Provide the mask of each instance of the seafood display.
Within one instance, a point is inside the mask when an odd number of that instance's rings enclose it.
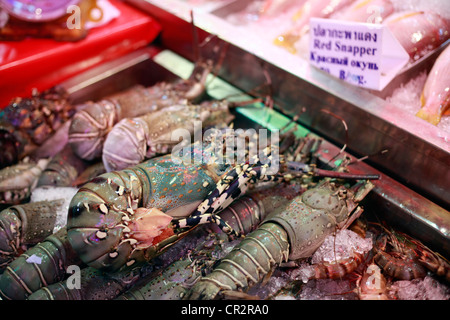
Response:
[[[251,283],[257,283],[276,266],[289,259],[294,260],[310,256],[321,244],[327,235],[337,228],[344,228],[357,218],[363,210],[356,204],[362,200],[373,187],[371,183],[360,186],[352,192],[351,191],[328,182],[324,182],[315,188],[310,189],[295,198],[287,205],[267,220],[255,231],[250,234],[224,258],[212,273],[200,279],[185,298],[190,299],[213,299],[223,290],[247,289]]]
[[[421,100],[422,107],[416,115],[432,124],[437,125],[440,121],[442,116],[448,112],[450,105],[450,50],[448,46],[439,56],[436,60],[428,76],[423,89]]]
[[[67,94],[63,88],[59,87],[54,87],[41,93],[33,92],[32,96],[28,98],[16,98],[0,112],[0,145],[2,149],[0,156],[0,168],[15,164],[26,156],[31,154],[36,148],[44,143],[49,138],[65,123],[72,117],[76,109],[67,101]]]
[[[261,149],[261,153],[254,154],[255,164],[247,165],[233,164],[234,156],[225,162],[221,162],[219,157],[226,139],[238,137],[233,135],[211,135],[203,142],[197,142],[174,153],[149,160],[133,167],[100,175],[82,187],[72,200],[67,224],[69,237],[74,250],[78,252],[82,260],[90,266],[110,271],[118,270],[123,267],[146,261],[161,253],[164,248],[182,235],[185,228],[189,229],[199,224],[214,222],[231,234],[239,235],[215,213],[223,209],[248,189],[248,184],[258,181],[281,181],[282,177],[278,172],[270,173],[270,162],[262,163],[260,156],[266,156],[265,161],[270,160],[270,145]],[[309,174],[323,176],[330,175],[353,179],[378,178],[377,176],[357,175],[310,168],[305,164],[290,162],[290,168]],[[142,234],[142,230],[147,230],[147,235]]]
[[[5,152],[1,160],[6,166],[0,170],[0,296],[2,300],[86,300],[341,299],[380,300],[401,299],[406,296],[403,288],[410,284],[428,293],[419,297],[450,299],[450,264],[447,259],[418,240],[388,225],[384,217],[411,209],[412,204],[391,202],[372,208],[396,191],[386,187],[391,178],[363,163],[366,158],[383,155],[387,150],[354,159],[344,150],[353,146],[346,141],[341,150],[315,134],[315,118],[311,127],[302,128],[297,122],[301,116],[311,117],[307,112],[293,116],[283,107],[270,108],[248,92],[242,101],[218,97],[212,88],[229,97],[243,96],[242,88],[229,88],[213,69],[211,60],[200,59],[189,78],[172,82],[158,82],[149,88],[133,82],[127,89],[97,101],[89,100],[90,89],[67,82],[77,101],[88,101],[70,106],[67,93],[57,87],[28,99],[19,99],[0,114],[0,144]],[[295,1],[246,1],[257,14],[258,22],[293,13],[293,28],[278,40],[291,47],[308,32],[308,21],[312,16],[358,21],[374,19],[373,23],[395,23],[388,18],[400,11],[393,1],[383,0]],[[448,48],[436,62],[423,91],[424,108],[444,116],[447,108],[444,77]],[[279,90],[271,81],[271,66],[262,65],[269,93],[265,100],[275,103],[270,95]],[[443,38],[433,40],[425,36],[423,40],[433,42],[433,49],[418,42],[413,51],[421,55],[442,45]],[[347,141],[353,125],[323,106],[322,111],[342,121]],[[445,24],[435,13],[421,12],[421,17]],[[114,80],[133,74],[118,67]],[[154,58],[133,63],[142,70]],[[50,141],[57,132],[63,136],[57,144]],[[218,54],[217,46],[208,55]],[[406,187],[397,193],[412,192]],[[316,107],[312,101],[304,109]]]
[[[105,140],[102,152],[102,157],[105,167],[108,171],[125,169],[125,168],[136,165],[155,156],[171,152],[178,142],[175,142],[172,138],[173,133],[177,131],[186,130],[192,136],[197,136],[201,128],[196,128],[196,124],[201,123],[204,127],[209,127],[217,125],[221,123],[228,124],[234,117],[228,112],[229,104],[225,101],[218,101],[216,102],[205,102],[199,105],[188,104],[186,105],[175,105],[168,107],[163,110],[146,114],[140,117],[123,119],[113,127]]]
[[[221,18],[225,23],[234,27],[238,31],[260,39],[267,45],[271,43],[284,48],[304,59],[309,59],[309,21],[311,17],[379,24],[387,26],[411,58],[404,68],[399,73],[398,77],[402,77],[402,73],[411,71],[406,80],[415,75],[411,68],[421,64],[429,70],[429,59],[433,61],[436,57],[432,55],[442,49],[450,39],[450,7],[446,1],[440,0],[425,2],[404,0],[400,1],[383,0],[325,1],[268,1],[249,0],[223,5],[218,9],[211,10],[211,15]],[[446,82],[443,75],[448,73],[440,72],[430,77],[426,89],[413,87],[423,93],[418,108],[415,101],[410,106],[410,101],[394,97],[397,106],[408,113],[415,114],[435,125],[439,123],[442,115],[449,114],[446,107]],[[202,2],[193,2],[191,7],[207,9]],[[394,85],[403,93],[405,85],[393,80]],[[445,65],[443,56],[433,73]],[[449,132],[449,121],[438,127]],[[274,58],[276,62],[274,54],[268,54],[267,59]],[[416,92],[411,92],[409,96],[413,96]],[[390,96],[386,101],[392,101]]]
[[[134,297],[141,292],[149,292],[151,296],[144,299],[153,298],[157,299],[166,298],[173,294],[167,292],[173,290],[183,292],[184,288],[173,283],[173,289],[167,285],[162,289],[167,293],[163,298],[153,285],[162,281],[168,282],[167,274],[171,273],[181,265],[191,264],[194,255],[202,249],[202,262],[210,258],[210,251],[214,249],[218,254],[220,246],[213,246],[208,249],[206,244],[210,242],[208,238],[213,237],[216,242],[228,241],[228,237],[215,225],[206,225],[202,228],[198,228],[178,242],[170,250],[180,253],[170,256],[166,253],[161,256],[163,260],[161,268],[165,269],[162,274],[155,277],[151,276],[158,272],[151,263],[125,271],[111,274],[89,267],[81,270],[81,281],[82,285],[80,289],[69,289],[67,283],[63,281],[46,287],[37,291],[27,298],[31,300],[45,300],[49,299],[56,300],[88,300],[111,299],[118,297],[120,292],[125,294],[118,299],[128,296]],[[246,234],[255,229],[271,210],[276,206],[282,205],[304,190],[302,186],[285,186],[274,191],[263,190],[241,198],[221,212],[221,218],[242,234]],[[183,277],[185,282],[193,278],[193,274],[189,277]],[[188,258],[184,257],[187,251],[192,252]],[[182,260],[173,261],[177,258],[182,258]],[[208,265],[212,265],[212,261],[208,261]],[[200,272],[200,267],[194,273]],[[208,251],[208,258],[204,255]]]
[[[162,82],[147,88],[139,85],[120,93],[115,94],[100,101],[95,102],[89,101],[73,117],[69,130],[69,142],[76,154],[81,158],[87,160],[92,160],[101,157],[105,138],[116,123],[125,118],[132,118],[162,109],[179,103],[183,103],[184,100],[193,101],[199,98],[204,93],[206,77],[212,71],[212,66],[206,63],[200,63],[192,73],[188,80],[180,80],[174,83],[170,83]]]
[[[259,66],[267,64],[273,83],[272,98],[292,117],[299,115],[305,107],[307,115],[299,120],[303,125],[314,127],[322,134],[344,143],[341,133],[331,129],[327,123],[322,123],[320,111],[310,99],[355,123],[356,134],[349,135],[355,150],[360,154],[373,154],[386,146],[390,147],[389,161],[379,158],[374,160],[379,167],[395,173],[426,195],[430,195],[446,208],[449,204],[448,187],[448,176],[440,173],[449,171],[449,146],[450,118],[444,116],[436,127],[432,127],[415,117],[421,106],[419,98],[415,99],[423,90],[423,86],[407,86],[408,82],[422,83],[423,73],[428,73],[438,55],[449,43],[447,25],[450,18],[450,6],[447,0],[416,1],[412,0],[388,1],[373,1],[354,0],[325,19],[342,19],[345,25],[352,25],[351,21],[382,23],[375,28],[389,29],[388,20],[396,15],[399,19],[396,33],[413,52],[416,47],[419,53],[408,56],[398,51],[392,56],[386,51],[382,60],[384,66],[397,60],[397,69],[387,67],[388,73],[381,72],[381,77],[387,76],[387,81],[380,84],[379,90],[370,90],[350,86],[344,81],[329,78],[310,64],[311,56],[309,52],[310,38],[308,32],[298,39],[292,18],[307,1],[298,1],[278,11],[274,16],[261,14],[260,10],[268,1],[245,0],[239,1],[231,0],[211,8],[201,2],[191,2],[189,7],[181,1],[174,0],[173,4],[179,3],[180,12],[173,12],[169,6],[151,1],[152,5],[183,19],[190,10],[200,10],[205,17],[199,24],[204,31],[221,36],[230,46],[231,53],[224,64],[223,79],[245,90],[260,84]],[[325,62],[338,68],[337,64],[344,61],[335,59],[339,54],[331,45],[330,58],[325,57],[321,68],[326,69]],[[168,37],[167,42],[178,54],[188,55],[184,45],[175,43]],[[410,142],[416,145],[422,145],[426,152],[421,148],[410,148],[397,137],[405,132]],[[272,43],[280,39],[297,51],[295,55]],[[370,72],[362,67],[357,71],[365,80]],[[288,31],[292,31],[293,38],[291,42],[279,36],[288,35]],[[428,183],[421,183],[432,172],[434,178]],[[416,169],[414,174],[406,169],[412,165],[412,160]],[[162,13],[154,15],[170,24]],[[327,31],[327,43],[335,36]],[[426,24],[427,17],[433,16],[433,22]],[[402,29],[400,20],[409,20]],[[334,97],[347,101],[341,105]],[[350,71],[349,77],[360,78]],[[361,118],[358,112],[363,112],[367,117]],[[395,29],[395,21],[389,21]],[[406,63],[399,71],[400,63]],[[318,7],[321,1],[315,1]],[[356,68],[359,62],[354,60]],[[398,90],[399,95],[392,96]],[[400,42],[396,47],[400,49]]]
[[[311,258],[280,268],[284,287],[270,296],[254,290],[248,293],[258,293],[259,297],[277,299],[282,296],[297,299],[304,299],[307,295],[313,299],[389,300],[404,299],[413,299],[448,300],[450,296],[450,290],[444,276],[448,269],[448,260],[435,253],[416,240],[400,232],[385,228],[374,222],[369,222],[369,227],[361,234],[355,230],[355,223],[351,226],[351,230],[341,230],[335,235],[329,235]],[[433,256],[433,268],[428,269],[425,262],[420,257]],[[436,270],[441,267],[440,276],[434,271],[432,276],[425,270]],[[383,245],[389,239],[389,248]]]
[[[311,160],[320,143],[308,137],[296,140],[284,133],[280,145],[282,171],[272,175],[268,174],[270,168],[262,162],[263,156],[270,157],[277,149],[273,143],[259,145],[260,156],[254,164],[221,164],[217,162],[218,152],[227,150],[225,142],[240,136],[222,129],[216,132],[223,135],[208,135],[205,141],[195,143],[174,153],[150,160],[123,170],[102,174],[81,186],[69,204],[67,226],[53,231],[45,230],[53,210],[49,208],[47,215],[28,217],[16,205],[5,210],[5,217],[17,225],[14,235],[9,234],[9,228],[4,228],[5,241],[12,249],[0,248],[7,253],[2,259],[4,271],[0,278],[0,296],[4,299],[65,299],[88,300],[123,299],[175,299],[214,298],[219,294],[227,298],[253,298],[258,297],[235,291],[268,279],[275,268],[284,268],[284,262],[310,257],[326,238],[337,229],[346,229],[363,210],[357,205],[374,186],[364,179],[378,177],[319,169],[310,164],[297,162]],[[353,259],[313,267],[316,275],[307,279],[334,278],[346,277],[366,260],[358,253]],[[316,178],[364,180],[348,189],[331,181],[322,181],[315,187],[296,183],[296,179],[312,176]],[[428,251],[420,257],[440,276],[449,272],[444,259]],[[81,286],[74,288],[68,278],[73,266],[78,266]],[[72,160],[60,161],[70,153],[66,147],[59,157],[55,157],[55,164],[71,164]],[[254,184],[258,180],[263,181],[262,187],[246,195],[249,183]],[[29,242],[18,231],[40,235],[39,240]],[[360,299],[376,296],[361,285]],[[151,262],[155,258],[162,262],[163,270]],[[214,237],[214,246],[206,246],[208,237]],[[64,171],[55,167],[50,173],[61,172],[64,177]],[[164,256],[171,250],[178,253],[170,257]],[[87,166],[83,165],[74,176],[79,175]],[[40,203],[29,203],[30,207],[37,207]],[[194,163],[187,161],[197,159],[204,161]],[[244,240],[238,237],[247,234]]]

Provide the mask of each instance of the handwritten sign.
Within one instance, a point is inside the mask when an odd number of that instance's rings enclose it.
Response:
[[[377,90],[381,90],[390,82],[409,60],[408,54],[386,26],[378,24],[360,23],[328,19],[310,18],[310,53],[309,58],[311,64],[330,74],[354,85]]]

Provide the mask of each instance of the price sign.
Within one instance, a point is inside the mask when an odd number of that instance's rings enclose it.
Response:
[[[408,54],[386,26],[378,24],[360,23],[329,19],[311,18],[310,23],[310,48],[309,59],[311,64],[338,78],[358,86],[377,90],[381,90],[390,82],[409,60]]]

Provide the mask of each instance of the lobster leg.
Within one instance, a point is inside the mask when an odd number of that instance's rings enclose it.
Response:
[[[175,222],[175,226],[180,228],[187,227],[192,227],[201,224],[212,222],[217,224],[221,230],[231,236],[241,237],[240,233],[236,231],[215,213],[220,212],[240,196],[246,192],[249,183],[254,183],[258,180],[269,181],[273,181],[277,179],[277,175],[265,175],[267,166],[259,163],[256,165],[239,165],[230,170],[218,183],[216,188],[209,195],[198,207],[196,211],[190,216],[184,219],[179,220]]]
[[[193,214],[187,218],[175,222],[176,227],[192,227],[199,224],[214,222],[226,233],[232,236],[240,237],[240,234],[230,227],[215,214],[226,208],[232,202],[246,191],[249,183],[254,183],[257,181],[275,181],[283,177],[279,175],[266,175],[267,165],[263,165],[259,162],[254,165],[239,165],[230,170],[217,185],[216,189],[209,194],[208,198],[204,200]],[[289,162],[289,167],[293,169],[300,170],[307,173],[319,176],[343,178],[346,179],[378,179],[379,175],[369,175],[351,174],[326,170],[316,169],[305,164],[293,162]]]
[[[377,174],[356,174],[344,172],[329,170],[319,169],[314,166],[299,162],[289,161],[286,163],[288,171],[291,171],[295,173],[299,173],[311,175],[319,177],[325,177],[345,179],[358,180],[376,180],[381,177]]]

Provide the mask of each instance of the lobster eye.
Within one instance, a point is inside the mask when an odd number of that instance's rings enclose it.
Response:
[[[69,215],[74,218],[80,216],[86,208],[82,203],[77,203],[70,208]]]

